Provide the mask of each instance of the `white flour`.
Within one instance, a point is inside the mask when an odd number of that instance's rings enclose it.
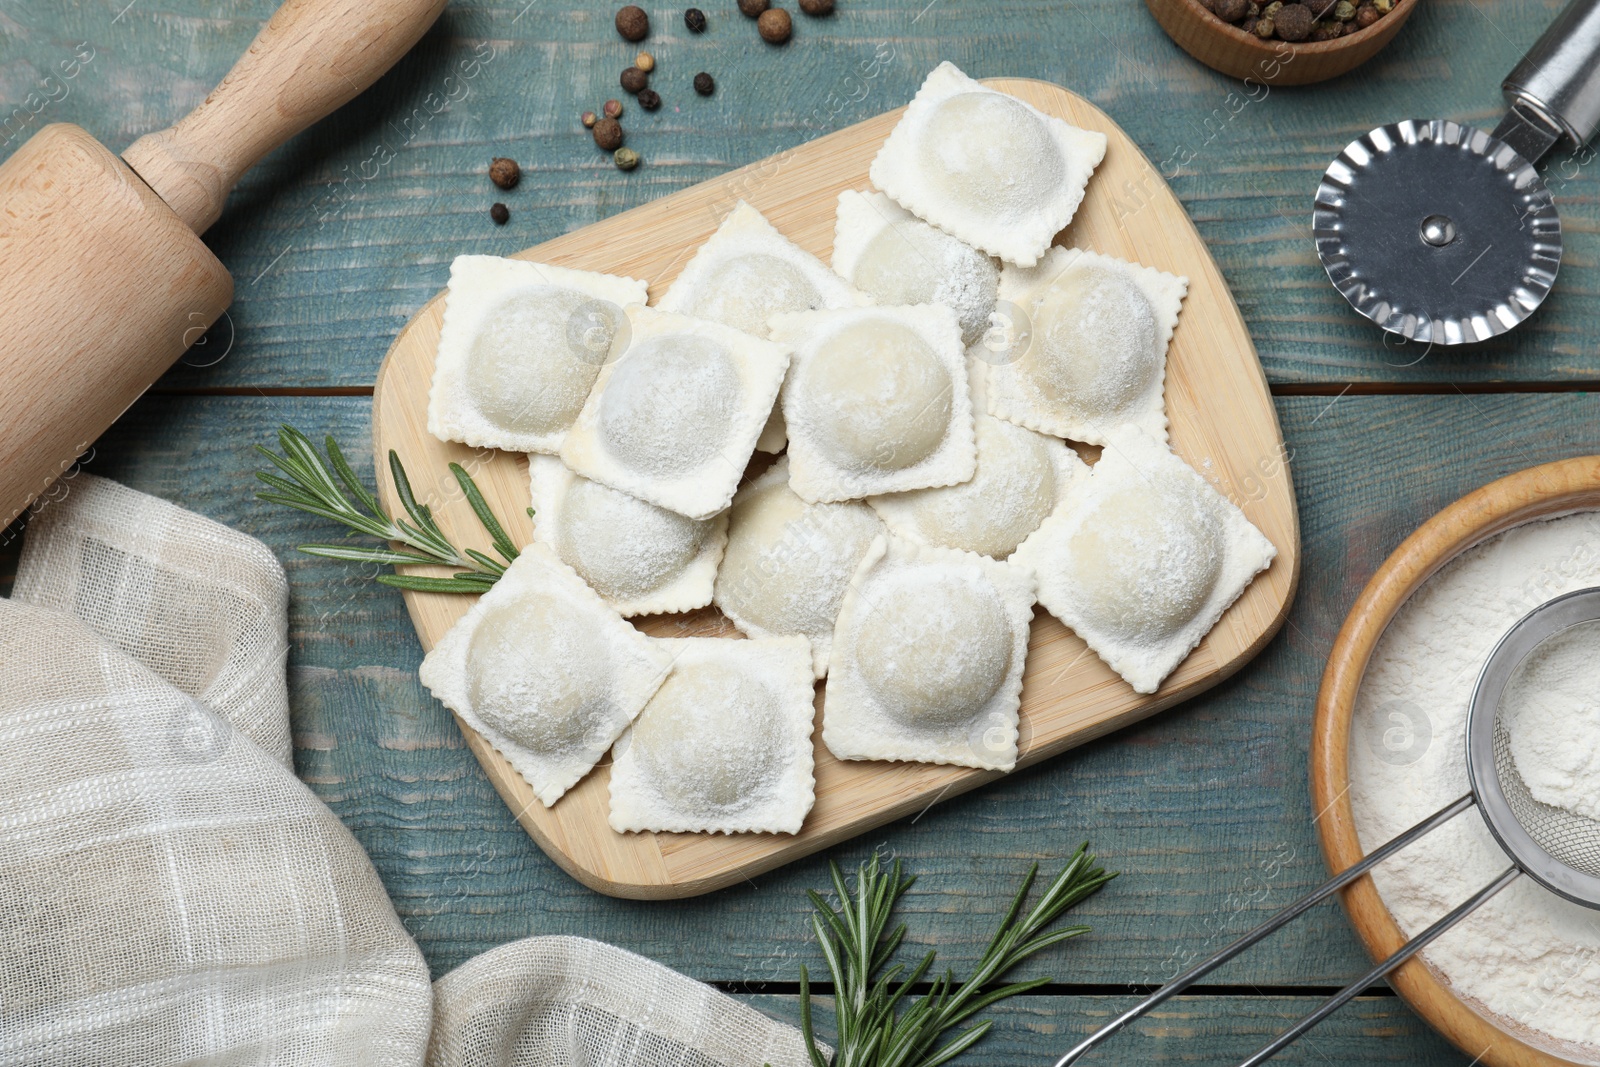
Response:
[[[1585,513],[1516,528],[1458,557],[1425,584],[1400,611],[1377,645],[1359,696],[1350,741],[1351,799],[1362,847],[1371,850],[1468,791],[1464,751],[1467,708],[1478,671],[1499,638],[1529,610],[1558,593],[1600,584],[1600,515]],[[1494,1015],[1582,1062],[1600,1063],[1600,931],[1600,914],[1558,898],[1527,878],[1520,878],[1421,954],[1456,990]],[[1515,760],[1541,799],[1590,815],[1600,809],[1593,773],[1600,768],[1600,656],[1556,648],[1524,689],[1534,691],[1509,723]],[[1384,864],[1373,874],[1378,891],[1404,933],[1414,935],[1497,876],[1510,864],[1475,810],[1467,811]],[[1579,694],[1569,706],[1561,690]],[[1600,634],[1589,633],[1591,649],[1600,643]],[[1552,690],[1563,704],[1556,717]]]
[[[1506,687],[1503,712],[1515,767],[1535,800],[1600,820],[1600,705],[1600,622],[1590,622],[1563,631],[1530,653]]]

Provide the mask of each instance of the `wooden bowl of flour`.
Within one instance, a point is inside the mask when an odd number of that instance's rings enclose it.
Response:
[[[1395,550],[1370,580],[1347,617],[1335,641],[1318,694],[1311,752],[1311,790],[1320,841],[1330,871],[1342,871],[1363,857],[1350,795],[1349,748],[1358,693],[1380,637],[1406,600],[1451,559],[1495,535],[1528,522],[1579,511],[1600,509],[1600,456],[1586,456],[1533,467],[1501,479],[1468,494],[1428,520]],[[1389,976],[1390,985],[1428,1022],[1468,1056],[1488,1067],[1523,1067],[1583,1064],[1554,1040],[1472,1006],[1419,957],[1414,957]],[[1354,927],[1375,961],[1386,958],[1407,941],[1368,876],[1346,888],[1342,899]]]

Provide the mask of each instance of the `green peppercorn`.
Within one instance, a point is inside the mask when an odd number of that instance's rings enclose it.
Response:
[[[634,169],[641,162],[641,157],[637,151],[624,147],[617,150],[613,157],[616,166],[620,169],[626,171]]]
[[[1274,0],[1268,4],[1262,9],[1261,18],[1274,19],[1283,6],[1282,0]]]
[[[1333,12],[1333,18],[1342,22],[1348,22],[1355,18],[1356,12],[1356,6],[1348,0],[1338,0]]]
[[[1254,35],[1263,40],[1270,39],[1274,36],[1276,27],[1272,18],[1263,16],[1256,21],[1252,31]]]

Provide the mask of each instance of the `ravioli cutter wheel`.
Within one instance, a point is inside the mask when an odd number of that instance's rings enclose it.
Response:
[[[1450,345],[1481,341],[1514,329],[1542,303],[1555,280],[1562,256],[1561,221],[1536,164],[1560,141],[1581,149],[1600,126],[1600,0],[1572,0],[1502,83],[1510,109],[1492,133],[1448,120],[1409,120],[1379,127],[1350,143],[1328,167],[1316,193],[1313,228],[1318,255],[1331,281],[1356,310],[1389,332],[1413,341]]]

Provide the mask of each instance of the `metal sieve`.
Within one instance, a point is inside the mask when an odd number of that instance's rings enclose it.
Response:
[[[1535,649],[1572,627],[1600,620],[1600,588],[1589,588],[1556,597],[1523,616],[1497,643],[1480,672],[1469,707],[1466,728],[1466,760],[1471,791],[1413,826],[1214,955],[1202,961],[1078,1044],[1058,1060],[1053,1067],[1067,1067],[1118,1031],[1372,869],[1404,847],[1475,805],[1495,838],[1509,856],[1512,864],[1491,882],[1240,1064],[1249,1067],[1266,1061],[1464,918],[1523,873],[1561,897],[1590,908],[1600,908],[1600,822],[1536,801],[1514,764],[1508,731],[1502,716],[1504,694],[1520,666]]]

